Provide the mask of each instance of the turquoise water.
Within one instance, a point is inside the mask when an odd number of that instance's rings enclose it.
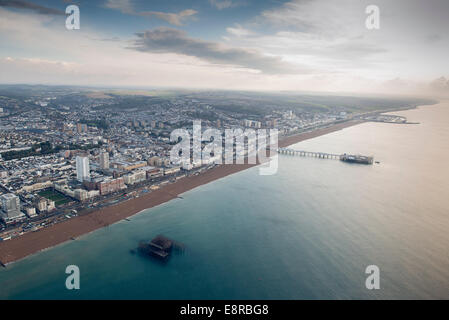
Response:
[[[296,144],[295,148],[323,152],[372,154],[382,163],[371,166],[353,165],[333,160],[280,156],[278,173],[273,176],[259,176],[257,167],[227,177],[185,193],[183,197],[143,212],[124,221],[17,262],[0,271],[0,298],[78,299],[342,299],[449,298],[449,171],[447,167],[449,156],[449,103],[398,113],[408,117],[410,121],[420,121],[421,125],[400,125],[367,123]],[[142,239],[148,239],[160,233],[184,243],[188,247],[183,255],[174,255],[167,264],[161,264],[129,252]],[[74,264],[80,267],[82,289],[69,291],[65,287],[65,267]],[[380,268],[380,290],[365,289],[365,268],[372,263]]]

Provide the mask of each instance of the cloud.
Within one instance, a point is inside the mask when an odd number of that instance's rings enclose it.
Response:
[[[430,83],[430,87],[434,90],[447,94],[449,94],[449,79],[444,78],[446,77],[441,77],[436,79]]]
[[[138,13],[138,15],[143,16],[154,16],[158,18],[166,21],[173,25],[179,26],[183,25],[184,21],[190,17],[191,17],[197,13],[198,12],[192,9],[187,9],[177,13],[168,13],[153,11],[149,11]]]
[[[126,40],[120,39],[122,38],[116,36],[110,37],[97,38],[86,35],[86,38],[92,40],[98,41],[111,42],[121,42]]]
[[[51,78],[55,78],[61,81],[65,78],[68,78],[75,73],[79,66],[74,63],[62,61],[54,61],[36,58],[19,58],[8,57],[4,58],[0,58],[0,67],[2,71],[0,75],[0,83],[15,83],[34,82],[47,83],[47,79]]]
[[[173,25],[179,26],[183,25],[186,20],[192,17],[197,14],[197,11],[192,9],[188,9],[181,11],[177,13],[171,13],[156,11],[149,11],[137,12],[135,9],[131,0],[107,0],[104,6],[107,8],[117,10],[125,14],[148,17],[155,17],[162,20],[166,21]]]
[[[376,72],[380,72],[381,63],[391,56],[391,47],[378,40],[384,36],[382,32],[370,33],[365,26],[366,13],[363,4],[364,0],[355,2],[351,0],[330,1],[326,0],[293,0],[271,8],[264,10],[249,23],[247,22],[244,26],[250,26],[251,30],[235,25],[226,29],[227,33],[225,39],[228,44],[236,47],[245,46],[258,48],[265,53],[276,56],[281,56],[284,60],[309,66],[310,69],[331,72],[365,72],[374,68]],[[396,74],[389,74],[388,79]]]
[[[131,2],[131,0],[107,0],[105,4],[104,5],[106,8],[118,10],[125,14],[133,14],[134,12],[133,6]]]
[[[175,53],[199,58],[212,63],[236,66],[258,70],[267,74],[297,74],[305,71],[287,63],[277,56],[266,56],[255,50],[240,48],[227,47],[218,43],[200,40],[188,37],[186,32],[175,29],[162,27],[136,34],[138,38],[134,43],[133,49],[144,52],[161,53]]]
[[[364,0],[360,1],[346,0],[333,1],[323,0],[293,0],[283,4],[282,6],[266,10],[261,13],[264,22],[267,22],[275,26],[287,28],[294,31],[317,35],[329,39],[338,36],[346,36],[360,33],[366,30],[364,22],[366,18]]]
[[[241,4],[234,1],[228,0],[209,0],[210,3],[215,7],[220,10],[238,6]]]
[[[377,45],[360,41],[355,40],[351,41],[347,41],[340,43],[328,45],[327,50],[322,49],[321,53],[325,53],[330,56],[336,59],[351,60],[351,61],[364,59],[365,58],[374,55],[388,52],[388,50]],[[321,52],[317,52],[318,55]]]
[[[34,11],[40,14],[55,15],[65,15],[65,12],[61,10],[57,9],[50,8],[35,4],[32,3],[27,1],[15,0],[0,0],[0,7],[6,7],[20,9],[24,9]]]
[[[255,33],[249,30],[242,27],[241,25],[237,24],[236,23],[235,27],[230,27],[226,28],[226,31],[232,35],[239,37],[244,37],[254,35]]]

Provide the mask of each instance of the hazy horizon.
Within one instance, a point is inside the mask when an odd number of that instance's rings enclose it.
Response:
[[[122,86],[63,84],[16,83],[0,83],[0,87],[24,87],[63,88],[67,89],[74,88],[78,89],[87,93],[92,93],[96,92],[108,94],[114,94],[126,96],[157,96],[169,93],[173,94],[211,92],[236,93],[260,94],[270,96],[270,95],[289,96],[316,96],[339,97],[385,98],[397,100],[406,99],[427,99],[432,104],[448,100],[448,98],[437,94],[425,93],[416,94],[410,93],[395,93],[363,92],[349,92],[341,91],[337,92],[327,91],[280,90],[258,89],[241,89],[209,88],[180,87],[160,86]],[[426,106],[426,103],[421,104]]]

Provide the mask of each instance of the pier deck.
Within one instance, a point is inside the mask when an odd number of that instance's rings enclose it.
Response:
[[[345,162],[357,163],[364,164],[373,164],[374,158],[371,156],[356,155],[344,154],[339,155],[339,154],[328,153],[320,152],[313,152],[301,150],[297,150],[289,148],[279,148],[278,151],[279,154],[295,156],[310,157],[338,160]]]
[[[319,152],[313,152],[301,150],[297,150],[288,148],[281,148],[277,150],[279,154],[290,155],[296,156],[311,157],[340,160],[340,155],[336,154]]]

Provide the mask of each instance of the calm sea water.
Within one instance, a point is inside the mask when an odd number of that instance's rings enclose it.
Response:
[[[372,154],[382,163],[371,166],[352,165],[333,160],[280,156],[279,172],[273,176],[260,176],[255,168],[227,177],[185,193],[184,198],[175,200],[132,217],[130,222],[124,221],[27,258],[0,270],[0,298],[73,299],[270,299],[449,298],[449,102],[398,113],[407,116],[410,121],[420,121],[421,125],[402,125],[367,123],[296,144],[295,148],[323,152]],[[175,255],[164,265],[128,252],[142,239],[148,239],[161,233],[184,243],[188,247],[184,255]],[[81,289],[69,291],[65,287],[65,267],[72,264],[78,265],[81,272]],[[365,267],[372,264],[380,267],[381,289],[370,291],[365,288]]]

